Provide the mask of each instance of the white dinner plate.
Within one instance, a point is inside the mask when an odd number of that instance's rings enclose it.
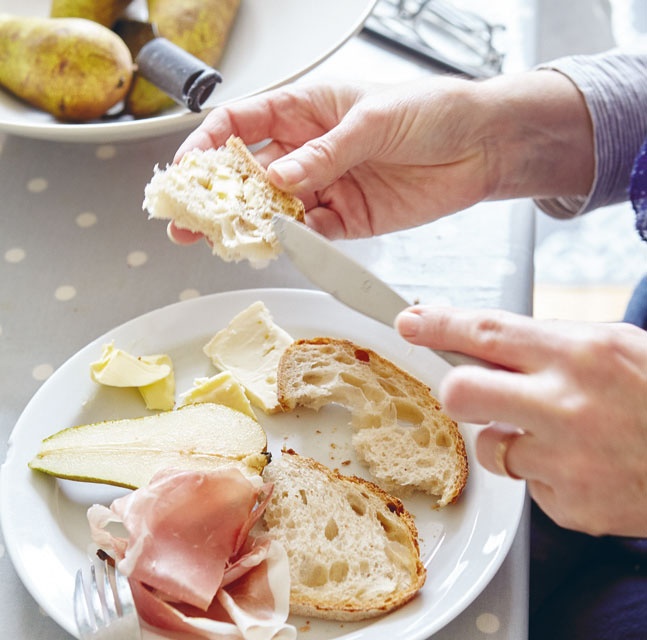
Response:
[[[321,336],[343,337],[379,352],[436,389],[448,366],[429,350],[410,346],[390,328],[368,319],[319,291],[282,289],[256,289],[216,294],[174,304],[138,317],[95,340],[67,361],[45,382],[23,412],[11,436],[7,458],[1,470],[1,519],[7,550],[22,581],[41,607],[70,634],[76,634],[72,605],[75,571],[86,564],[90,538],[86,509],[95,502],[107,504],[126,490],[101,485],[58,480],[27,468],[43,438],[63,428],[83,423],[144,415],[146,411],[137,391],[103,387],[89,380],[89,367],[108,341],[136,355],[168,353],[174,361],[178,394],[192,386],[193,378],[216,373],[201,347],[237,313],[259,299],[265,303],[276,322],[295,338]],[[309,620],[307,633],[301,635],[308,640],[379,640],[399,637],[406,628],[408,640],[424,640],[462,612],[491,580],[504,559],[515,535],[524,503],[524,484],[491,474],[478,465],[474,456],[475,425],[461,425],[471,465],[467,488],[458,503],[435,512],[423,494],[404,500],[419,529],[422,558],[428,570],[427,581],[417,597],[403,608],[371,622],[346,624]],[[307,410],[273,416],[258,415],[268,435],[268,448],[275,457],[285,445],[343,472],[368,477],[365,469],[357,464],[350,444],[349,413],[329,405],[317,413]],[[161,637],[147,629],[146,639]],[[294,620],[298,629],[307,622]]]
[[[242,0],[223,58],[218,66],[224,81],[217,86],[202,112],[197,114],[178,106],[146,119],[124,119],[77,124],[61,123],[47,113],[30,106],[0,88],[0,131],[33,138],[63,141],[104,142],[150,137],[195,128],[211,107],[255,94],[295,79],[320,63],[360,29],[375,4],[375,0],[326,0],[322,2],[297,0]],[[49,14],[50,0],[0,0],[0,13],[45,17]],[[137,15],[145,15],[141,0],[135,0],[130,9]]]

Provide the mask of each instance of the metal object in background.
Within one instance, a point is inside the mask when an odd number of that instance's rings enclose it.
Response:
[[[365,23],[364,32],[446,69],[474,78],[491,77],[501,73],[505,55],[495,47],[496,34],[506,28],[502,25],[491,23],[476,13],[461,9],[448,0],[378,0],[374,10]]]
[[[138,72],[147,80],[163,91],[176,102],[194,112],[200,112],[204,103],[211,94],[218,83],[222,82],[221,74],[196,57],[165,38],[159,36],[155,25],[144,21],[122,18],[115,24],[114,30],[126,43],[137,66]]]

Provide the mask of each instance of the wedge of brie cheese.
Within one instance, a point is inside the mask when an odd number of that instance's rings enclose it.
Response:
[[[274,413],[280,410],[277,396],[276,381],[278,363],[285,349],[293,342],[293,338],[274,322],[268,309],[262,301],[257,301],[235,316],[226,327],[217,333],[213,337],[204,347],[204,352],[218,369],[229,372],[244,388],[251,403],[267,413]]]

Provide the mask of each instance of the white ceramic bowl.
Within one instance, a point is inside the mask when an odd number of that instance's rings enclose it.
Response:
[[[138,120],[122,118],[108,121],[76,124],[60,123],[49,114],[28,105],[0,88],[0,131],[33,138],[64,141],[105,142],[150,137],[194,128],[205,116],[209,108],[266,90],[293,80],[319,64],[359,30],[375,4],[375,0],[327,0],[319,2],[305,2],[301,0],[242,0],[224,57],[218,67],[223,76],[223,83],[218,85],[200,113],[193,113],[179,106],[167,110],[154,117]],[[0,0],[0,12],[18,15],[48,16],[50,0]],[[145,13],[136,0],[131,9]]]

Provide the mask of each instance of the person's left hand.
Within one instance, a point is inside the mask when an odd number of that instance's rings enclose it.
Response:
[[[174,162],[193,149],[208,149],[222,146],[230,135],[237,135],[248,145],[262,145],[254,152],[272,183],[303,200],[307,224],[329,238],[359,238],[414,227],[467,208],[480,201],[518,197],[583,195],[589,192],[594,173],[593,135],[590,120],[582,95],[569,79],[557,72],[542,70],[477,82],[456,78],[437,76],[402,84],[295,83],[213,109],[176,151]],[[171,226],[170,236],[179,241],[195,240]]]
[[[456,420],[480,424],[490,424],[479,433],[476,452],[481,463],[492,472],[527,479],[530,492],[541,508],[559,525],[597,535],[647,536],[647,332],[627,324],[580,323],[561,321],[541,321],[501,311],[474,311],[418,306],[400,314],[395,326],[408,341],[436,349],[463,352],[496,364],[500,369],[461,366],[450,371],[441,384],[440,399],[447,413]]]
[[[211,111],[197,129],[191,133],[177,150],[174,161],[178,161],[188,150],[218,148],[232,135],[238,136],[248,145],[261,145],[255,151],[256,159],[268,169],[268,178],[278,187],[289,191],[304,201],[307,224],[330,237],[363,237],[417,225],[467,207],[489,196],[489,186],[503,182],[493,172],[501,167],[482,140],[486,110],[475,94],[476,83],[462,79],[439,77],[406,85],[306,83],[290,85],[225,105]],[[191,242],[196,238],[171,225],[170,238],[181,243]]]

